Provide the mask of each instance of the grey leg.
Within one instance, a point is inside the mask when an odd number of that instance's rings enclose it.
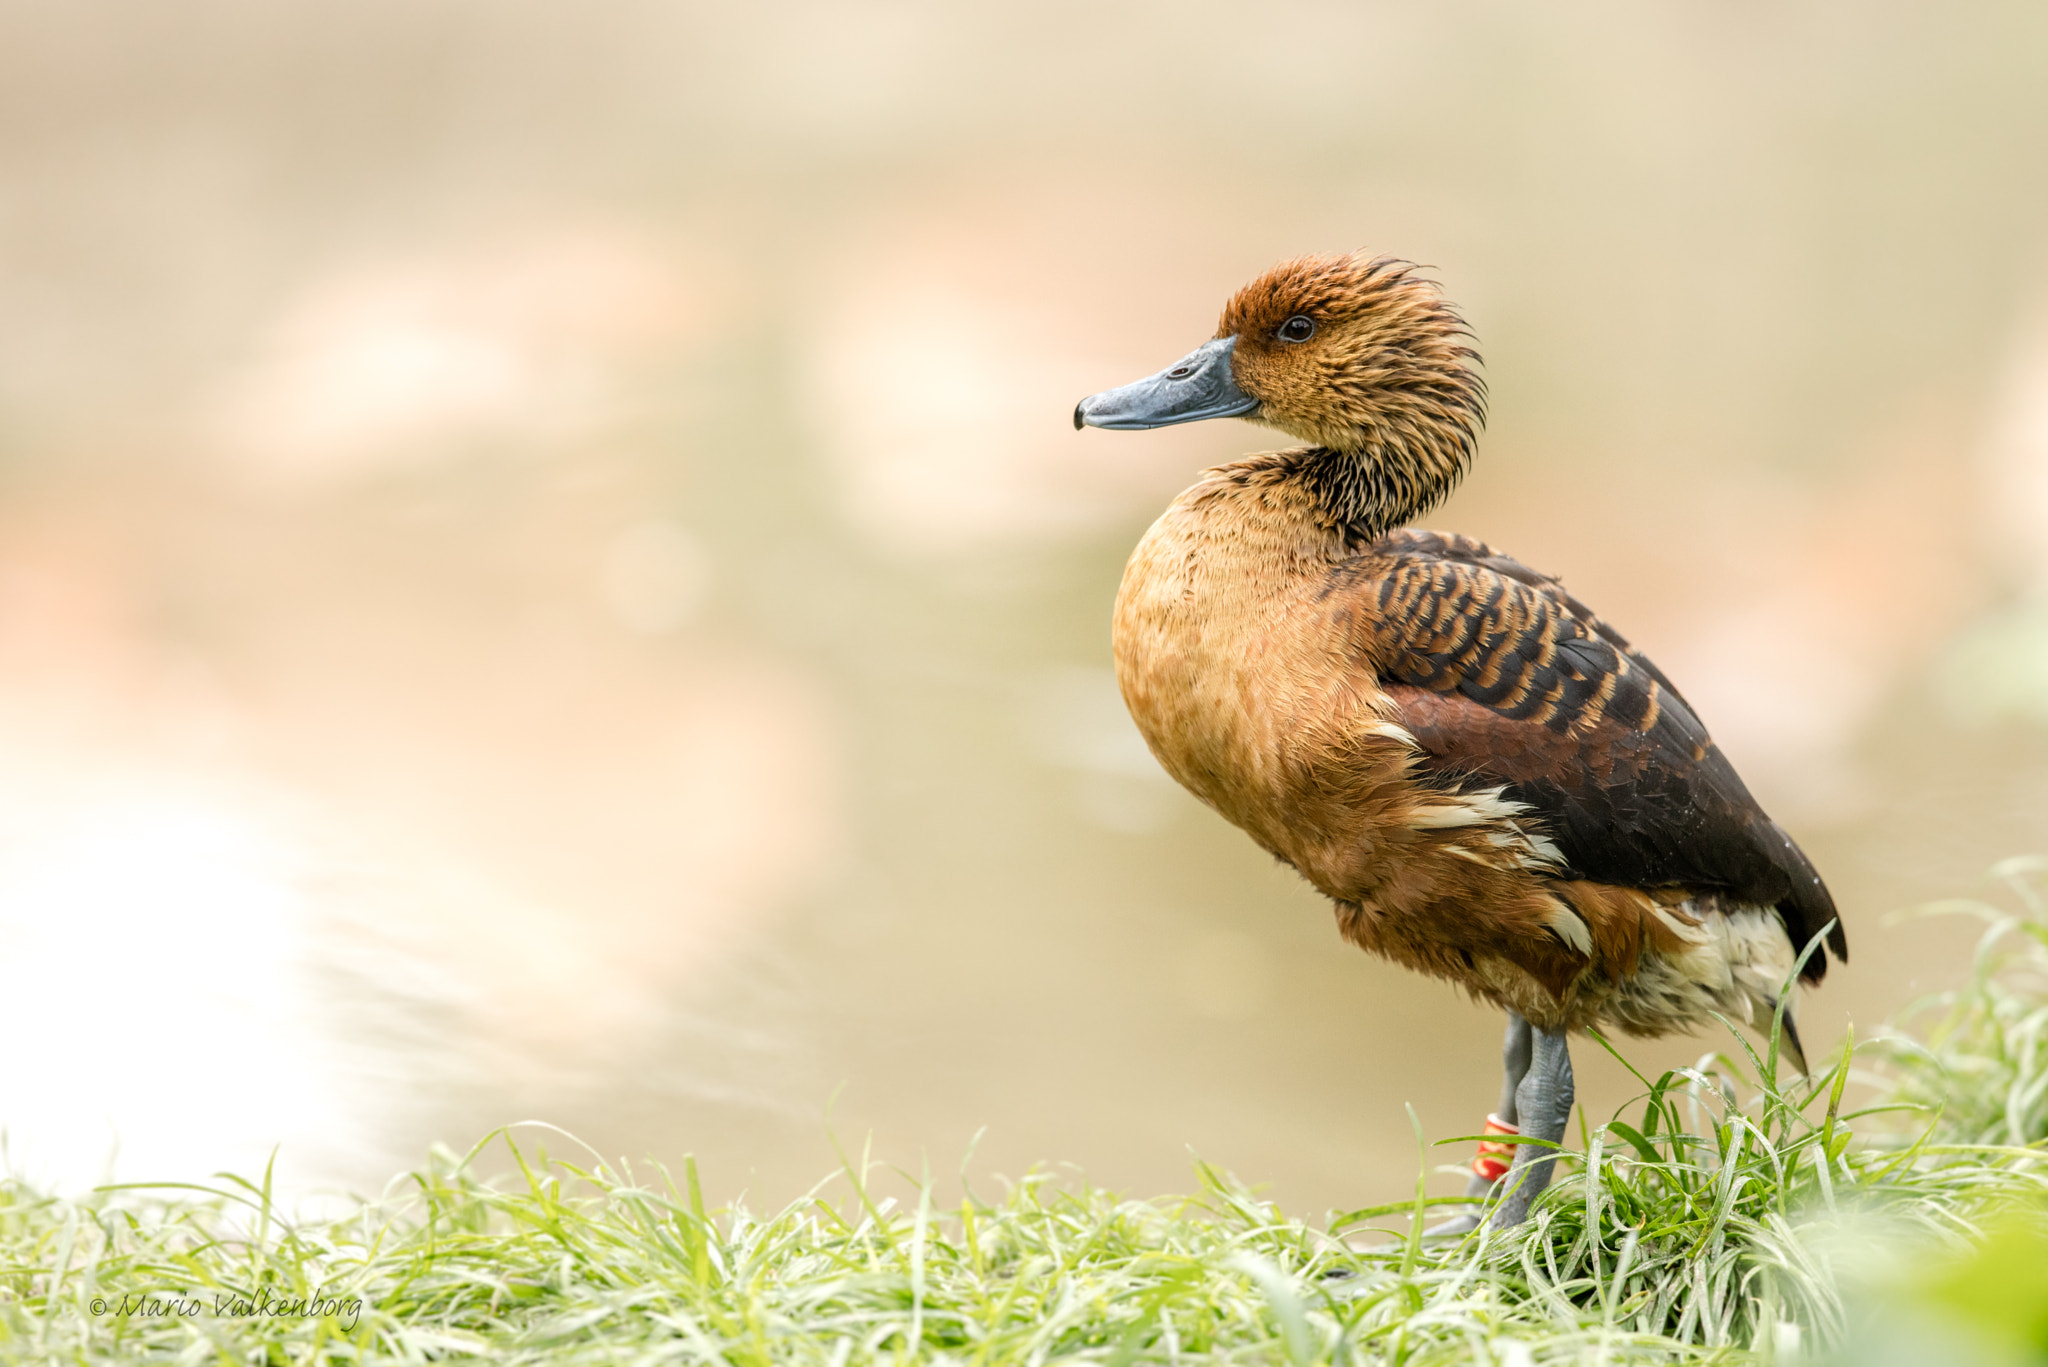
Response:
[[[1519,1109],[1518,1090],[1530,1066],[1533,1047],[1532,1026],[1517,1013],[1510,1011],[1503,1046],[1503,1087],[1497,1115],[1509,1124],[1519,1124]]]
[[[1501,1099],[1496,1114],[1509,1125],[1518,1124],[1518,1089],[1529,1069],[1532,1053],[1532,1027],[1517,1013],[1510,1010],[1503,1045],[1503,1081]],[[1426,1231],[1429,1235],[1450,1235],[1467,1233],[1479,1225],[1481,1217],[1475,1210],[1471,1213],[1461,1213],[1436,1224]],[[1486,1196],[1493,1190],[1495,1184],[1475,1172],[1468,1182],[1465,1194],[1469,1196]]]
[[[1565,1032],[1535,1029],[1530,1066],[1516,1090],[1517,1121],[1524,1136],[1556,1143],[1563,1139],[1574,1100],[1573,1077]],[[1489,1218],[1496,1228],[1519,1224],[1526,1216],[1531,1203],[1550,1182],[1556,1159],[1555,1150],[1530,1144],[1518,1145],[1514,1164],[1501,1183],[1505,1193]]]
[[[1503,1044],[1503,1080],[1501,1098],[1496,1113],[1500,1119],[1511,1125],[1519,1125],[1518,1089],[1528,1071],[1532,1055],[1532,1029],[1528,1022],[1517,1013],[1510,1011]],[[1475,1173],[1467,1186],[1466,1195],[1483,1196],[1492,1191],[1493,1183]]]

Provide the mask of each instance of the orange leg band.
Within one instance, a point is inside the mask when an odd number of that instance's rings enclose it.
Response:
[[[1472,1166],[1474,1173],[1488,1182],[1498,1181],[1512,1167],[1515,1145],[1482,1139]],[[1483,1133],[1490,1135],[1520,1135],[1518,1127],[1502,1120],[1497,1116],[1489,1113]]]

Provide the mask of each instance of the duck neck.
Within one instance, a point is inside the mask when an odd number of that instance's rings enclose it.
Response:
[[[1433,508],[1445,498],[1462,475],[1470,457],[1470,439],[1422,446],[1396,441],[1376,441],[1354,450],[1318,446],[1303,453],[1298,475],[1312,493],[1321,511],[1349,542],[1370,543]]]

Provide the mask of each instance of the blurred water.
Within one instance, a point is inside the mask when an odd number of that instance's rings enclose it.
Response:
[[[1075,398],[1154,369],[1208,335],[1227,292],[1283,255],[1367,244],[1433,263],[1480,333],[1496,408],[1474,478],[1435,518],[1560,574],[1677,676],[1764,800],[1812,851],[1848,913],[1856,960],[1809,1003],[1809,1041],[1876,1020],[1966,961],[1964,928],[1882,920],[2048,835],[2048,398],[2048,131],[2048,20],[2031,5],[1480,6],[1277,4],[1254,23],[1221,6],[304,4],[287,11],[225,0],[158,12],[96,4],[0,6],[0,1018],[0,1119],[16,1166],[66,1183],[256,1167],[277,1143],[288,1182],[374,1187],[428,1144],[539,1115],[618,1155],[698,1153],[714,1190],[786,1199],[834,1164],[826,1130],[950,1170],[982,1127],[978,1171],[1074,1160],[1101,1182],[1148,1192],[1184,1186],[1189,1147],[1306,1207],[1384,1199],[1416,1162],[1404,1101],[1438,1134],[1468,1133],[1493,1096],[1495,1019],[1456,996],[1342,948],[1318,899],[1160,776],[1116,706],[1107,613],[1128,546],[1195,469],[1272,439],[1238,423],[1126,436],[1070,430]],[[1612,1105],[1624,1079],[1582,1048],[1588,1106]],[[1702,1041],[1637,1046],[1645,1067],[1691,1059]]]

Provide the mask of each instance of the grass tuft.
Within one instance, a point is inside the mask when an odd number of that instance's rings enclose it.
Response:
[[[1878,1362],[1914,1343],[1950,1362],[2048,1362],[2048,1320],[2035,1293],[2048,1284],[2048,928],[2041,861],[2009,861],[1996,874],[2017,905],[1968,904],[1988,925],[1970,981],[1914,1008],[1880,1041],[1842,1044],[1825,1073],[1782,1077],[1775,1042],[1760,1053],[1736,1035],[1734,1050],[1642,1082],[1642,1093],[1583,1139],[1524,1227],[1448,1240],[1422,1238],[1431,1198],[1304,1222],[1204,1164],[1193,1195],[1140,1202],[1032,1172],[994,1199],[940,1208],[931,1181],[880,1175],[866,1153],[805,1199],[771,1215],[706,1207],[694,1162],[678,1173],[564,1159],[508,1129],[463,1155],[438,1151],[389,1196],[334,1217],[299,1219],[277,1209],[268,1179],[224,1178],[218,1187],[119,1187],[69,1201],[0,1181],[0,1353],[15,1362],[422,1363],[432,1361],[699,1363],[1263,1363],[1484,1364]],[[510,1158],[509,1180],[478,1176],[486,1149]]]

